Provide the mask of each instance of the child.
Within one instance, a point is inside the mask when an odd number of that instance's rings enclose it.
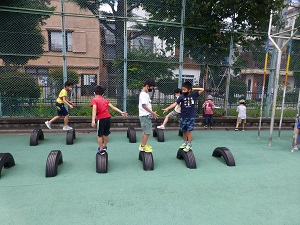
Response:
[[[156,127],[159,129],[165,129],[165,127],[169,119],[169,117],[176,117],[177,119],[178,114],[179,116],[181,112],[181,108],[180,105],[177,105],[173,111],[166,116],[164,120],[162,125]],[[178,88],[174,90],[174,92],[176,99],[177,100],[182,93],[181,89]]]
[[[240,100],[239,103],[241,104],[237,107],[238,117],[237,119],[235,131],[238,131],[239,124],[242,123],[242,131],[244,131],[244,129],[246,121],[246,113],[245,100]]]
[[[187,152],[192,149],[192,131],[194,128],[196,111],[195,113],[195,101],[200,94],[204,91],[204,88],[192,88],[192,84],[188,82],[184,82],[182,86],[182,94],[176,101],[176,102],[164,109],[163,108],[164,112],[167,112],[168,110],[173,108],[179,104],[181,104],[180,130],[183,132],[183,138],[185,142],[180,146],[185,152]],[[198,91],[196,92],[191,94],[192,91]]]
[[[49,129],[52,129],[51,124],[55,121],[64,116],[64,123],[63,130],[72,130],[73,128],[69,126],[68,125],[69,118],[69,114],[64,104],[68,105],[68,107],[72,109],[73,108],[73,104],[71,101],[67,100],[68,95],[68,91],[71,91],[72,89],[73,83],[69,81],[66,81],[65,84],[65,88],[61,90],[57,99],[56,100],[56,105],[57,113],[58,115],[54,117],[49,121],[44,122]]]
[[[152,152],[152,147],[148,145],[147,144],[148,139],[152,131],[152,120],[151,122],[152,115],[155,119],[159,117],[157,113],[152,111],[151,99],[148,93],[153,91],[153,90],[156,85],[155,81],[152,79],[147,79],[144,84],[140,94],[139,97],[139,119],[141,124],[142,132],[142,140],[140,145],[139,146],[139,150],[142,151],[148,152]]]
[[[127,116],[127,113],[120,110],[114,106],[107,100],[103,97],[104,92],[104,88],[99,85],[97,85],[94,90],[95,97],[92,99],[91,103],[91,107],[93,107],[92,112],[92,124],[91,122],[92,127],[95,127],[96,123],[96,119],[97,121],[97,128],[98,144],[99,146],[96,151],[102,155],[106,152],[107,148],[108,136],[110,133],[110,120],[111,116],[109,112],[109,107],[114,110],[118,112],[123,116]]]
[[[298,150],[298,146],[300,143],[300,131],[299,133],[300,127],[300,122],[298,122],[297,127],[295,134],[294,146],[293,150]]]
[[[207,129],[208,125],[209,125],[210,129],[212,129],[213,119],[213,110],[215,106],[213,100],[212,102],[213,98],[210,94],[209,96],[208,94],[207,99],[204,103],[202,107],[203,107],[205,116],[205,124],[204,128]],[[209,120],[209,124],[208,123]]]

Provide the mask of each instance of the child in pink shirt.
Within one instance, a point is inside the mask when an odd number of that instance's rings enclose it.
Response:
[[[208,99],[204,102],[202,108],[203,106],[205,117],[205,125],[204,127],[206,130],[209,125],[210,129],[212,129],[213,121],[213,110],[215,106],[213,100],[212,102],[213,98],[211,95],[208,95],[207,98]]]

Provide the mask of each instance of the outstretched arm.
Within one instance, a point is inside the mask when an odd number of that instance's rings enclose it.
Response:
[[[179,103],[175,102],[174,103],[167,107],[168,108],[162,109],[164,112],[165,113],[169,110],[177,106],[178,104]]]
[[[115,111],[120,113],[121,115],[125,117],[126,116],[128,116],[127,112],[124,112],[119,109],[111,104],[110,102],[108,105],[108,106]]]

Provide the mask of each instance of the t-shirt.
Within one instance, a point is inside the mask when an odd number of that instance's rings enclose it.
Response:
[[[203,105],[204,111],[204,113],[208,115],[212,115],[213,113],[214,106],[214,102],[210,100],[206,100],[208,101],[205,101]]]
[[[179,104],[175,107],[174,111],[178,113],[181,113],[181,106]],[[177,96],[176,99],[177,100],[180,96]]]
[[[300,122],[298,122],[297,127],[297,129],[300,129]],[[300,134],[299,133],[299,135],[300,135]]]
[[[236,111],[238,112],[238,117],[242,119],[246,119],[246,107],[244,105],[240,105],[238,106]]]
[[[98,120],[106,118],[110,118],[111,116],[109,112],[108,106],[110,102],[104,98],[102,97],[94,97],[91,102],[91,106],[97,105],[96,106],[96,119]]]
[[[59,94],[58,99],[57,97],[56,102],[58,102],[60,104],[64,104],[63,97],[66,97],[67,99],[68,94],[66,90],[64,89],[62,89]]]
[[[195,107],[195,102],[200,93],[197,92],[195,92],[187,96],[182,95],[176,100],[177,104],[180,104],[181,106],[181,118],[193,118],[196,116]]]
[[[142,107],[143,104],[147,104],[146,105],[150,110],[152,110],[151,100],[149,94],[145,92],[142,91],[139,96],[139,116],[146,116],[151,114]]]

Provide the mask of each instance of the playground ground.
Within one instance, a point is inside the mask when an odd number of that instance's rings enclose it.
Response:
[[[108,146],[109,158],[108,174],[96,174],[95,167],[96,134],[78,134],[73,145],[65,145],[65,134],[45,134],[45,140],[41,141],[38,146],[29,146],[29,134],[0,134],[0,153],[9,152],[14,156],[16,166],[9,169],[3,169],[0,181],[0,224],[11,225],[78,224],[82,225],[109,224],[149,224],[230,225],[297,225],[300,220],[300,151],[291,153],[292,131],[282,131],[280,141],[275,130],[272,148],[267,146],[269,131],[261,131],[261,140],[257,141],[257,131],[207,131],[194,131],[193,149],[197,163],[197,169],[188,169],[183,162],[175,158],[181,140],[176,131],[165,131],[165,142],[161,143],[151,136],[148,143],[153,146],[155,166],[154,171],[144,171],[138,157],[138,143],[129,143],[125,132],[112,132]],[[51,178],[45,178],[45,163],[50,150],[61,150],[64,162],[58,167],[58,176]],[[214,148],[224,145],[231,150],[236,162],[235,168],[226,166],[223,159],[211,157]],[[137,142],[141,140],[141,133],[137,132]]]

